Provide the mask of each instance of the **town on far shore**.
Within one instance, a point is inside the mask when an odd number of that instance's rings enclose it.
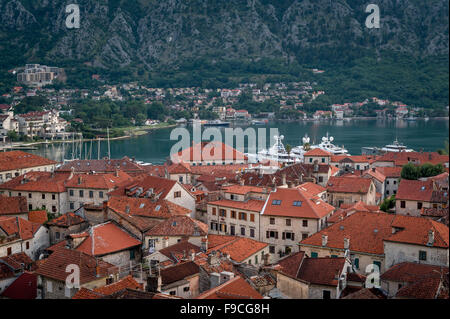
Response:
[[[82,136],[87,139],[114,138],[144,134],[150,130],[199,120],[205,125],[226,126],[232,122],[261,125],[273,120],[282,121],[310,121],[349,120],[353,118],[366,118],[389,119],[405,121],[428,120],[433,117],[448,118],[449,110],[448,106],[441,109],[431,109],[424,106],[410,106],[401,102],[375,97],[366,97],[360,101],[336,103],[327,98],[326,92],[320,89],[320,83],[307,81],[301,82],[240,83],[238,87],[210,89],[197,87],[175,88],[159,88],[147,87],[136,82],[115,85],[107,84],[99,74],[92,74],[92,80],[99,84],[91,89],[67,88],[63,85],[68,79],[63,68],[36,64],[27,64],[23,67],[8,71],[15,76],[18,84],[0,97],[0,148],[17,147],[25,144],[46,142],[56,140],[68,140]],[[312,69],[312,74],[322,74],[324,70]]]
[[[206,158],[199,156],[210,143],[201,142],[172,155],[164,164],[147,164],[135,160],[132,153],[121,158],[75,159],[59,162],[20,150],[0,151],[0,299],[449,299],[449,162],[448,147],[440,152],[419,152],[399,148],[372,154],[350,155],[346,153],[337,154],[320,145],[304,146],[302,156],[295,161],[278,161],[269,158],[250,161],[249,156],[221,142],[215,142],[215,151]],[[51,122],[30,134],[54,134],[65,132],[65,123],[55,111],[40,115]],[[34,116],[19,114],[15,123],[8,108],[5,113],[19,129],[35,128]]]

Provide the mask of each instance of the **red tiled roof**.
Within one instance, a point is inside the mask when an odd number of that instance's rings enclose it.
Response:
[[[344,238],[350,239],[350,250],[359,252],[376,254],[380,255],[384,254],[384,245],[383,241],[389,241],[407,243],[419,245],[426,245],[428,241],[428,230],[435,230],[435,247],[448,247],[448,227],[444,225],[426,218],[418,217],[394,215],[385,213],[361,212],[357,212],[321,231],[314,234],[300,242],[300,245],[309,245],[322,247],[322,235],[328,235],[327,247],[340,249],[344,249]],[[392,232],[392,227],[403,228],[394,234]]]
[[[160,271],[162,281],[162,285],[167,285],[187,278],[195,275],[200,273],[200,267],[195,263],[191,261],[187,261],[189,262],[185,262],[169,267],[165,268]]]
[[[174,163],[167,168],[169,174],[186,174],[191,172],[190,165],[190,164],[182,162],[178,162],[180,163]]]
[[[421,165],[425,163],[430,163],[434,165],[448,163],[449,161],[449,155],[441,155],[436,152],[389,152],[377,158],[376,162],[394,162],[394,166],[402,166],[410,162],[415,162]]]
[[[24,197],[8,197],[1,195],[0,196],[0,216],[3,215],[13,215],[27,213],[28,211],[27,203],[27,199]]]
[[[112,284],[101,287],[95,288],[94,291],[95,292],[105,295],[110,295],[116,292],[126,288],[134,289],[139,290],[143,290],[143,285],[139,283],[130,275],[128,275],[122,279]]]
[[[37,275],[33,273],[24,272],[6,288],[0,296],[1,297],[11,299],[21,299],[25,300],[30,299],[36,299],[37,295]]]
[[[47,225],[52,226],[64,227],[68,227],[81,224],[82,223],[86,222],[86,220],[80,216],[72,212],[68,212],[68,213],[62,215],[48,222]]]
[[[208,232],[208,226],[205,224],[197,220],[187,216],[174,216],[162,221],[146,232],[146,236],[205,236]]]
[[[369,192],[369,189],[372,182],[370,179],[357,177],[337,177],[333,176],[329,178],[327,185],[327,192],[348,193],[361,193],[365,194]]]
[[[146,169],[130,160],[128,157],[125,157],[121,159],[112,159],[90,160],[75,160],[67,163],[58,168],[57,172],[71,172],[72,168],[77,172],[82,172],[89,173],[87,172],[106,173],[113,173],[119,170],[124,172],[131,176],[135,176],[136,174],[140,174],[145,173]]]
[[[393,266],[384,272],[381,276],[382,280],[398,282],[403,282],[412,283],[419,280],[423,278],[440,278],[441,272],[448,273],[450,268],[432,265],[414,263],[410,262],[403,262]]]
[[[21,151],[11,151],[9,152],[0,152],[0,171],[7,171],[41,166],[52,165],[56,164],[56,162],[40,156],[28,153]]]
[[[318,198],[308,198],[311,194],[302,192],[300,188],[277,188],[275,192],[271,192],[268,198],[262,213],[263,215],[276,216],[296,217],[301,218],[310,218],[319,219],[332,213],[335,208]],[[274,201],[281,201],[281,203],[277,205]],[[295,203],[300,206],[294,206]]]
[[[371,162],[374,158],[374,156],[366,155],[332,155],[330,161],[333,163],[338,163],[344,160],[348,161],[349,159],[351,162],[358,163],[367,163]]]
[[[224,186],[222,189],[227,193],[237,194],[241,195],[245,195],[249,193],[263,193],[264,191],[265,190],[261,187],[252,186],[240,185],[233,185],[229,186]]]
[[[318,156],[327,157],[331,157],[332,154],[326,151],[319,148],[315,148],[305,153],[304,156],[310,156],[314,157]]]
[[[158,251],[160,253],[171,259],[173,261],[179,261],[186,253],[186,258],[189,252],[199,253],[201,249],[197,246],[191,243],[187,240],[184,240],[178,243],[162,249]]]
[[[101,299],[105,297],[104,295],[99,293],[95,292],[92,290],[83,287],[82,286],[72,298],[73,299]]]
[[[262,295],[257,292],[249,283],[240,276],[236,276],[236,277],[215,288],[209,290],[203,293],[196,298],[198,299],[263,299]]]
[[[258,253],[262,250],[268,246],[268,244],[261,242],[248,238],[233,236],[226,236],[208,234],[208,249],[207,253],[214,251],[220,251],[222,254],[229,255],[231,259],[238,262],[242,262],[253,255]],[[214,237],[223,237],[223,243],[216,245],[212,245],[216,242],[221,240]],[[210,241],[213,243],[211,245]]]
[[[420,280],[409,285],[405,286],[397,291],[396,298],[424,299],[449,299],[448,290],[440,289],[441,285],[441,281],[440,278],[425,278]],[[448,272],[447,277],[448,279]]]
[[[424,181],[416,180],[410,180],[402,179],[399,184],[398,189],[396,196],[396,200],[404,200],[425,201],[430,202],[433,194],[433,181],[431,180]]]
[[[12,190],[19,191],[40,192],[47,193],[61,193],[66,192],[65,181],[69,175],[67,174],[54,174],[50,172],[27,172],[27,173],[17,177],[11,180],[0,185],[0,189]]]
[[[385,239],[386,241],[406,243],[420,245],[427,245],[428,241],[428,234],[430,230],[434,232],[434,242],[432,247],[449,248],[449,228],[445,225],[428,218],[396,215],[396,217],[391,226],[402,230],[400,230]]]
[[[302,251],[300,251],[293,254],[287,256],[279,260],[277,264],[273,268],[277,270],[284,274],[296,279],[301,264],[305,257],[305,253]]]
[[[401,176],[402,167],[378,167],[375,169],[388,178],[400,178]]]
[[[304,192],[309,193],[311,197],[316,196],[326,191],[326,188],[322,187],[323,186],[310,182],[306,182],[308,183],[304,183],[296,187],[298,188]]]
[[[380,291],[375,288],[364,288],[358,290],[343,297],[340,299],[386,299],[386,298]]]
[[[136,197],[139,190],[142,190],[141,194],[137,197],[145,197],[148,191],[152,190],[153,194],[160,195],[160,198],[163,199],[168,195],[177,182],[176,181],[149,175],[144,174],[134,178],[133,181],[121,187],[116,190],[109,193],[111,195]]]
[[[108,222],[104,224],[93,226],[91,232],[84,232],[78,235],[86,238],[75,250],[82,252],[89,255],[101,256],[117,252],[135,247],[141,245],[141,241],[128,234],[125,230],[117,226],[112,222]],[[94,252],[91,248],[94,241]],[[77,236],[74,234],[70,236]]]
[[[111,190],[130,182],[132,179],[129,175],[122,171],[118,171],[116,177],[116,174],[74,174],[73,177],[66,180],[65,184],[67,188],[93,189]]]
[[[107,276],[110,274],[117,272],[117,270],[113,265],[91,256],[81,252],[64,248],[61,248],[54,251],[47,259],[44,263],[40,265],[36,272],[39,275],[60,281],[65,282],[68,274],[66,271],[66,267],[71,264],[79,265],[80,270],[80,284],[83,284],[94,281]],[[98,272],[100,277],[97,276],[97,262],[98,264]]]
[[[43,224],[48,221],[47,211],[43,210],[38,210],[40,211],[30,211],[28,214],[28,220],[35,223],[39,224]]]
[[[259,200],[252,200],[252,199],[245,201],[244,202],[231,200],[223,199],[224,200],[213,201],[208,203],[208,205],[213,205],[225,207],[238,209],[256,212],[261,212],[262,209],[264,205],[265,201]]]
[[[18,239],[19,238],[23,240],[27,240],[32,238],[36,232],[41,226],[40,224],[34,223],[20,217],[0,217],[0,227],[8,236],[12,236],[16,235]]]
[[[321,285],[336,286],[338,283],[338,279],[343,269],[345,262],[345,258],[332,258],[327,257],[323,258],[305,258],[302,263],[299,270],[297,277],[298,279],[306,281],[312,284]]]
[[[218,141],[213,141],[211,142],[202,142],[183,150],[176,154],[172,156],[172,161],[182,161],[186,162],[195,161],[208,161],[241,160],[247,160],[247,158],[244,154],[240,152],[228,145]]]

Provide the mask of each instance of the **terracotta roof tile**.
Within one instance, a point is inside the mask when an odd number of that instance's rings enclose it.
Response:
[[[146,232],[146,236],[205,236],[208,231],[208,226],[205,224],[197,220],[187,216],[173,216],[157,224],[153,228]]]
[[[98,272],[101,278],[117,272],[117,268],[110,264],[99,259],[97,260],[93,257],[81,252],[64,248],[61,248],[54,251],[47,259],[44,263],[40,265],[36,272],[39,275],[60,281],[65,282],[68,274],[66,271],[66,267],[71,264],[79,265],[80,271],[80,284],[82,285],[86,283],[98,280],[97,271],[97,262],[98,264]]]
[[[215,288],[209,290],[203,293],[196,298],[198,299],[263,299],[262,295],[257,292],[249,283],[240,276],[236,276],[236,277]]]
[[[326,151],[319,148],[315,148],[305,153],[304,156],[314,156],[312,157],[318,156],[322,156],[331,157],[331,153]]]
[[[199,274],[200,270],[199,266],[195,263],[191,261],[187,261],[189,262],[185,262],[169,267],[165,268],[160,271],[162,281],[162,285],[167,285],[187,278],[195,275]]]
[[[139,246],[143,243],[129,234],[124,230],[116,225],[112,222],[107,222],[107,223],[94,226],[92,228],[89,232],[84,232],[78,235],[85,237],[84,241],[74,250],[82,252],[89,255],[102,256]],[[94,241],[94,252],[92,249],[92,244]],[[77,234],[73,234],[69,236],[76,236]]]
[[[337,177],[333,176],[329,178],[327,185],[327,192],[348,193],[362,193],[364,194],[369,192],[369,188],[372,182],[370,179],[359,177]]]
[[[402,179],[399,184],[397,193],[396,195],[396,199],[401,200],[406,200],[425,201],[430,202],[433,194],[433,181],[430,180],[426,181],[414,180],[410,180]]]
[[[56,162],[40,156],[28,153],[21,151],[12,151],[8,152],[0,152],[0,171],[7,171],[20,169],[27,168],[50,165],[55,165]]]
[[[0,229],[4,231],[8,236],[14,236],[23,240],[27,240],[32,238],[36,232],[41,226],[40,224],[34,223],[20,217],[0,217]]]
[[[37,295],[37,275],[33,273],[24,272],[1,293],[0,297],[11,299],[21,299],[25,300],[30,299],[36,299]]]
[[[221,206],[225,207],[238,209],[251,211],[256,212],[261,212],[262,208],[263,208],[265,201],[259,200],[255,200],[251,199],[246,201],[236,201],[232,200],[222,199],[223,200],[213,201],[208,203],[208,205],[212,205]]]
[[[87,173],[91,172],[104,173],[115,173],[117,169],[126,173],[131,176],[136,176],[134,175],[145,173],[145,169],[136,163],[135,163],[127,157],[120,159],[111,159],[89,160],[75,160],[67,163],[58,168],[57,172],[71,172],[73,167],[75,172],[79,173],[82,172]]]
[[[179,161],[189,162],[192,161],[206,161],[243,160],[247,160],[247,157],[242,153],[224,143],[217,141],[213,141],[211,142],[202,142],[183,150],[176,154],[172,156],[172,161],[176,162]]]
[[[302,263],[298,273],[297,278],[308,282],[312,284],[323,285],[336,286],[338,283],[338,279],[343,269],[345,262],[345,258],[332,258],[326,257],[324,258],[305,258]]]
[[[27,199],[23,196],[19,197],[8,197],[1,195],[0,196],[0,216],[3,215],[14,215],[19,214],[28,213]]]
[[[30,211],[28,214],[28,220],[35,223],[39,224],[43,224],[48,221],[47,211],[43,210],[38,210],[40,211]]]
[[[64,227],[68,227],[81,224],[86,222],[86,220],[80,216],[72,212],[68,212],[68,213],[62,215],[48,222],[47,225],[52,226]]]
[[[381,276],[382,280],[398,282],[403,282],[412,283],[417,281],[423,278],[440,278],[441,272],[448,273],[450,268],[432,265],[414,263],[410,262],[403,262],[393,266],[384,272]]]
[[[12,190],[19,191],[40,192],[47,193],[61,193],[66,192],[65,181],[69,175],[60,173],[60,174],[53,173],[49,172],[27,172],[27,173],[17,177],[11,180],[0,185],[0,189]]]
[[[94,189],[100,189],[109,191],[115,189],[132,181],[132,178],[127,174],[119,170],[116,174],[74,174],[72,178],[68,178],[65,183],[66,188]]]
[[[319,219],[332,213],[335,208],[317,197],[310,198],[311,194],[302,191],[301,188],[277,188],[275,192],[271,192],[265,205],[262,215],[291,217],[304,218],[310,218]]]
[[[94,292],[99,293],[103,295],[110,295],[121,290],[128,288],[138,290],[143,290],[143,285],[139,283],[130,275],[129,275],[116,282],[106,286],[100,287],[94,289]]]
[[[262,250],[268,246],[268,244],[261,242],[248,238],[233,236],[228,236],[214,235],[208,234],[208,254],[212,251],[220,251],[222,254],[229,255],[231,259],[237,262],[242,262],[253,255],[258,253]],[[218,241],[217,237],[225,237],[222,243],[217,245],[210,244],[210,240],[213,244]]]

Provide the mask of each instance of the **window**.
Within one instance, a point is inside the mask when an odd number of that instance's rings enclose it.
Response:
[[[184,292],[188,292],[190,289],[190,287],[188,286],[186,287],[184,287],[183,290]]]
[[[321,162],[324,163],[325,163],[325,158],[321,158]]]
[[[94,192],[93,191],[89,191],[89,198],[93,198],[94,196]]]
[[[379,261],[374,261],[373,264],[377,266],[379,271],[381,272],[381,262]]]
[[[176,291],[170,291],[169,294],[171,295],[175,295],[176,293]]]
[[[354,261],[354,265],[356,269],[359,269],[359,258],[355,258]]]
[[[69,190],[69,196],[74,196],[74,191],[73,190]]]
[[[278,239],[278,232],[276,231],[267,231],[266,233],[266,237],[269,238],[273,238]]]
[[[253,222],[255,221],[255,217],[254,214],[249,214],[250,216],[250,221]]]
[[[313,159],[311,157],[310,159],[309,157],[309,161],[311,164]]]
[[[57,210],[56,206],[53,205],[52,208],[52,212],[55,213],[57,212]]]
[[[302,223],[303,228],[304,227],[308,227],[308,220],[303,220]]]
[[[102,198],[104,197],[104,195],[103,191],[100,191],[99,193],[99,197]]]
[[[239,219],[242,220],[247,220],[247,214],[242,212],[240,212],[239,215]]]
[[[236,219],[236,212],[235,211],[231,211],[231,218]]]
[[[245,236],[245,227],[241,227],[241,235],[244,236]]]
[[[235,227],[236,226],[232,225],[230,227],[230,233],[233,237],[235,234]]]
[[[174,198],[180,198],[181,196],[181,191],[176,191],[178,192],[174,192]]]
[[[47,292],[53,292],[52,282],[51,281],[47,281]]]
[[[393,183],[394,185],[398,182],[394,180]]]
[[[179,182],[182,183],[183,183],[183,176],[179,176]]]
[[[212,209],[212,215],[216,215],[216,209],[214,206]]]
[[[422,209],[422,202],[418,202],[417,205],[417,209]]]
[[[30,211],[31,210],[34,208],[32,208],[32,204],[29,204],[28,206]]]
[[[275,246],[269,246],[269,253],[274,254],[275,252]]]
[[[271,225],[275,225],[275,218],[270,218],[270,223]]]
[[[85,191],[81,190],[79,192],[79,197],[82,197],[80,198],[84,197],[84,192]]]
[[[12,253],[12,249],[13,248],[9,247],[7,249],[7,256],[11,255]]]
[[[26,242],[26,249],[29,249],[30,247],[30,243],[28,242]]]
[[[281,205],[281,200],[273,200],[272,203],[272,205]]]
[[[45,194],[42,194],[42,199],[45,199]]]
[[[294,201],[293,204],[293,206],[301,207],[302,206],[302,202],[300,201]]]
[[[322,183],[323,181],[323,176],[319,176],[319,180],[318,178],[319,183]]]
[[[291,226],[291,219],[286,219],[286,226]]]
[[[407,207],[406,206],[406,205],[405,201],[401,201],[400,203],[400,207],[403,208]]]
[[[389,185],[389,180],[387,180],[386,184]]]
[[[220,227],[219,225],[220,229],[221,232],[226,232],[227,230],[227,225],[225,224],[220,224]]]
[[[222,209],[220,209],[219,212],[219,216],[224,217],[226,217],[226,210]]]
[[[388,189],[386,192],[386,193],[388,196],[390,192],[389,191]]]
[[[130,250],[130,260],[134,260],[135,258],[135,251],[134,250]]]
[[[70,210],[73,210],[74,208],[74,203],[72,202],[70,203],[69,204]]]
[[[318,253],[316,252],[311,252],[311,258],[318,258]]]
[[[307,233],[303,233],[302,236],[302,240],[306,239],[307,237],[308,239],[308,234]]]
[[[290,232],[287,232],[283,233],[283,239],[292,240],[294,240],[295,236],[294,233]]]
[[[331,291],[327,290],[323,290],[323,299],[331,299]]]
[[[58,232],[55,233],[55,238],[58,239],[60,238],[60,233]]]
[[[106,279],[106,285],[109,285],[113,283],[113,278],[109,277],[107,278]]]
[[[56,200],[56,195],[54,194],[52,194],[52,200]]]
[[[255,229],[251,228],[250,231],[250,237],[254,238],[255,236]]]
[[[426,251],[419,251],[419,260],[422,261],[426,261],[427,259],[427,255]]]
[[[331,254],[331,258],[338,258],[338,256],[333,254],[332,256]]]
[[[31,199],[32,197],[32,193],[29,193],[28,195],[28,199],[29,197]]]

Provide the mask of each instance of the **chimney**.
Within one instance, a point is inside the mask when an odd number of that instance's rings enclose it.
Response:
[[[291,181],[290,180],[287,184],[288,188],[293,188],[293,182]]]
[[[80,176],[78,176],[78,185],[81,185],[82,181],[82,177]]]
[[[328,237],[327,235],[322,235],[322,246],[326,247],[325,246],[327,245]]]
[[[202,252],[206,252],[208,249],[208,239],[205,235],[205,238],[202,239],[201,246],[201,250]]]
[[[282,173],[282,186],[286,185],[286,173]]]
[[[115,175],[114,173],[115,177],[119,177],[119,171],[117,168],[115,171]]]
[[[374,166],[372,169],[372,172],[375,172],[376,170],[376,168]]]
[[[148,277],[147,278],[147,282],[146,291],[148,292],[157,293],[161,292],[162,281],[162,277],[161,279],[159,268],[157,270],[157,274],[150,273]]]
[[[126,214],[129,214],[130,212],[130,206],[127,205],[125,210]]]
[[[435,235],[433,230],[429,230],[428,235],[428,241],[427,245],[430,246],[432,246],[433,245],[435,240],[435,236],[433,235]]]
[[[347,249],[345,250],[349,249],[350,243],[350,239],[348,238],[344,238],[344,249]]]
[[[69,180],[73,178],[75,170],[75,167],[72,166],[71,168],[71,172],[69,178],[68,177]]]
[[[244,179],[240,179],[240,181],[239,181],[241,186],[244,186]]]
[[[190,260],[193,261],[195,260],[195,255],[196,255],[194,250],[191,250],[190,253]]]

